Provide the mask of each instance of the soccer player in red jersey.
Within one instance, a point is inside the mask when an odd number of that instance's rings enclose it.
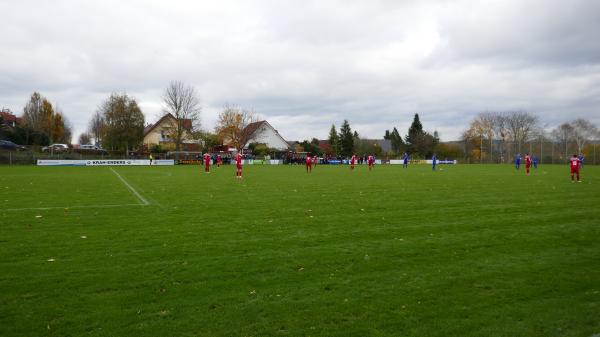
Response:
[[[374,157],[373,155],[369,155],[367,159],[369,170],[371,171],[374,165]]]
[[[571,178],[572,182],[575,182],[574,178],[577,177],[577,182],[581,182],[580,177],[580,172],[579,174],[580,168],[580,160],[575,153],[571,158],[570,161],[570,166]]]
[[[209,154],[207,153],[205,154],[204,155],[204,161],[205,171],[206,173],[210,173],[210,162],[211,158]]]
[[[236,178],[241,179],[242,179],[242,155],[239,153],[237,153],[235,158],[236,164]]]
[[[217,167],[220,167],[222,163],[222,158],[220,154],[218,154],[216,159],[217,163]]]
[[[312,165],[314,168],[317,164],[318,160],[318,156],[314,155],[312,158]]]
[[[310,155],[311,154],[307,154],[307,156],[305,160],[306,166],[306,171],[307,173],[311,173],[312,171],[312,159]]]
[[[350,165],[351,165],[350,169],[353,170],[354,170],[354,168],[356,160],[356,156],[354,153],[352,157],[351,156]]]
[[[530,174],[530,170],[531,164],[532,163],[530,155],[527,153],[525,157],[526,175],[528,175]]]

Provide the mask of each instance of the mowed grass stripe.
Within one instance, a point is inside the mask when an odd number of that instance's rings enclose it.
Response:
[[[55,209],[78,207],[99,206],[126,205],[132,203],[130,193],[122,188],[122,183],[113,177],[113,173],[102,167],[95,168],[89,167],[84,170],[79,167],[47,167],[27,166],[13,167],[0,167],[0,173],[8,172],[9,176],[0,175],[0,199],[6,209],[31,209],[30,212],[43,211],[48,208]]]
[[[142,206],[144,205],[136,204],[121,204],[113,205],[109,204],[105,205],[104,204],[100,205],[95,205],[73,206],[67,206],[49,207],[27,208],[22,208],[6,209],[6,211],[13,211],[11,212],[38,210],[43,210],[64,209],[74,209],[97,208],[110,208],[119,207],[138,206]]]
[[[356,168],[319,166],[308,176],[302,166],[280,167],[244,166],[244,181],[235,180],[233,167],[214,168],[210,174],[201,173],[199,167],[130,167],[118,169],[145,197],[157,199],[164,207],[98,209],[48,210],[41,219],[28,212],[0,214],[0,335],[69,335],[294,336],[298,335],[359,336],[590,336],[600,330],[597,314],[600,310],[600,270],[598,213],[600,169],[586,166],[581,184],[570,184],[567,167],[543,166],[528,177],[506,165],[458,166],[432,173],[429,166],[396,167]],[[108,181],[118,180],[100,172],[93,181],[100,192]],[[121,193],[123,186],[112,186]]]

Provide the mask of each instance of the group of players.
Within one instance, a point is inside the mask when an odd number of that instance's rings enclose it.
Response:
[[[309,153],[306,158],[305,160],[306,172],[308,173],[312,173],[312,171],[313,167],[317,165],[318,160],[318,156],[313,156]],[[349,162],[350,166],[350,170],[354,170],[356,164],[358,159],[357,158],[356,154],[353,154]],[[367,158],[367,162],[369,170],[373,170],[372,169],[375,163],[375,160],[373,155],[369,155]]]
[[[575,177],[577,182],[581,182],[580,175],[580,170],[583,165],[583,158],[575,154],[569,159],[571,176],[571,181],[575,183]],[[312,156],[309,153],[305,159],[306,173],[312,173],[312,169],[317,165],[318,160],[318,156]],[[537,159],[531,157],[528,152],[524,159],[525,163],[526,173],[529,176],[532,165],[537,169]],[[243,158],[241,154],[237,153],[235,157],[236,169],[236,179],[242,179],[242,162]],[[208,153],[203,156],[205,172],[210,174],[211,157]],[[376,160],[372,154],[367,157],[367,161],[369,172],[373,169]],[[350,166],[350,170],[354,170],[357,160],[356,154],[353,154],[349,162]],[[515,168],[518,170],[521,164],[521,157],[518,153],[515,157]],[[403,158],[403,167],[407,169],[408,165],[409,157],[407,153],[404,153]],[[435,153],[432,157],[432,170],[436,170],[437,159]],[[222,159],[220,155],[217,155],[216,160],[217,167],[222,166]]]
[[[572,182],[581,182],[580,175],[580,170],[583,166],[583,162],[584,160],[582,155],[578,156],[577,154],[573,154],[573,156],[569,160],[571,179]],[[531,167],[537,168],[537,158],[533,158],[527,153],[524,159],[525,162],[526,174],[530,176],[530,171]],[[518,171],[520,169],[521,161],[521,157],[518,153],[515,157],[515,167]]]
[[[235,157],[234,158],[236,165],[236,179],[242,179],[242,162],[243,158],[241,154],[242,153],[237,153]],[[211,158],[210,154],[206,153],[205,155],[204,153],[203,160],[205,169],[205,173],[210,173],[210,170]],[[223,164],[221,155],[217,155],[216,158],[216,163],[217,167],[219,167]]]

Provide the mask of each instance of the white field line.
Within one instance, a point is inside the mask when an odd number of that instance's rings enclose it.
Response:
[[[142,205],[149,205],[150,203],[142,196],[117,172],[111,167],[110,169],[121,181],[132,193],[132,194],[138,198]]]
[[[21,208],[5,209],[5,211],[18,211],[39,210],[43,210],[66,209],[71,209],[94,208],[113,208],[118,207],[141,206],[145,206],[142,204],[111,204],[107,205],[92,205],[70,206],[62,206],[44,207],[34,208],[36,207],[26,208]]]

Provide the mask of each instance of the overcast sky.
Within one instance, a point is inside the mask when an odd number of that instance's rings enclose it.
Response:
[[[138,100],[148,122],[155,122],[161,113],[161,95],[170,81],[179,80],[196,88],[203,104],[202,121],[203,128],[213,130],[220,109],[227,103],[252,109],[269,122],[288,140],[326,138],[332,122],[338,127],[345,118],[362,137],[381,138],[385,130],[396,126],[404,136],[415,112],[419,114],[426,130],[439,130],[442,140],[455,140],[476,114],[483,111],[525,110],[538,114],[548,128],[579,116],[600,123],[600,1],[586,0],[413,1],[374,0],[366,1],[121,1],[56,1],[0,0],[0,107],[9,108],[19,115],[32,92],[38,91],[61,109],[74,126],[76,136],[86,129],[90,116],[111,92],[126,92]]]

